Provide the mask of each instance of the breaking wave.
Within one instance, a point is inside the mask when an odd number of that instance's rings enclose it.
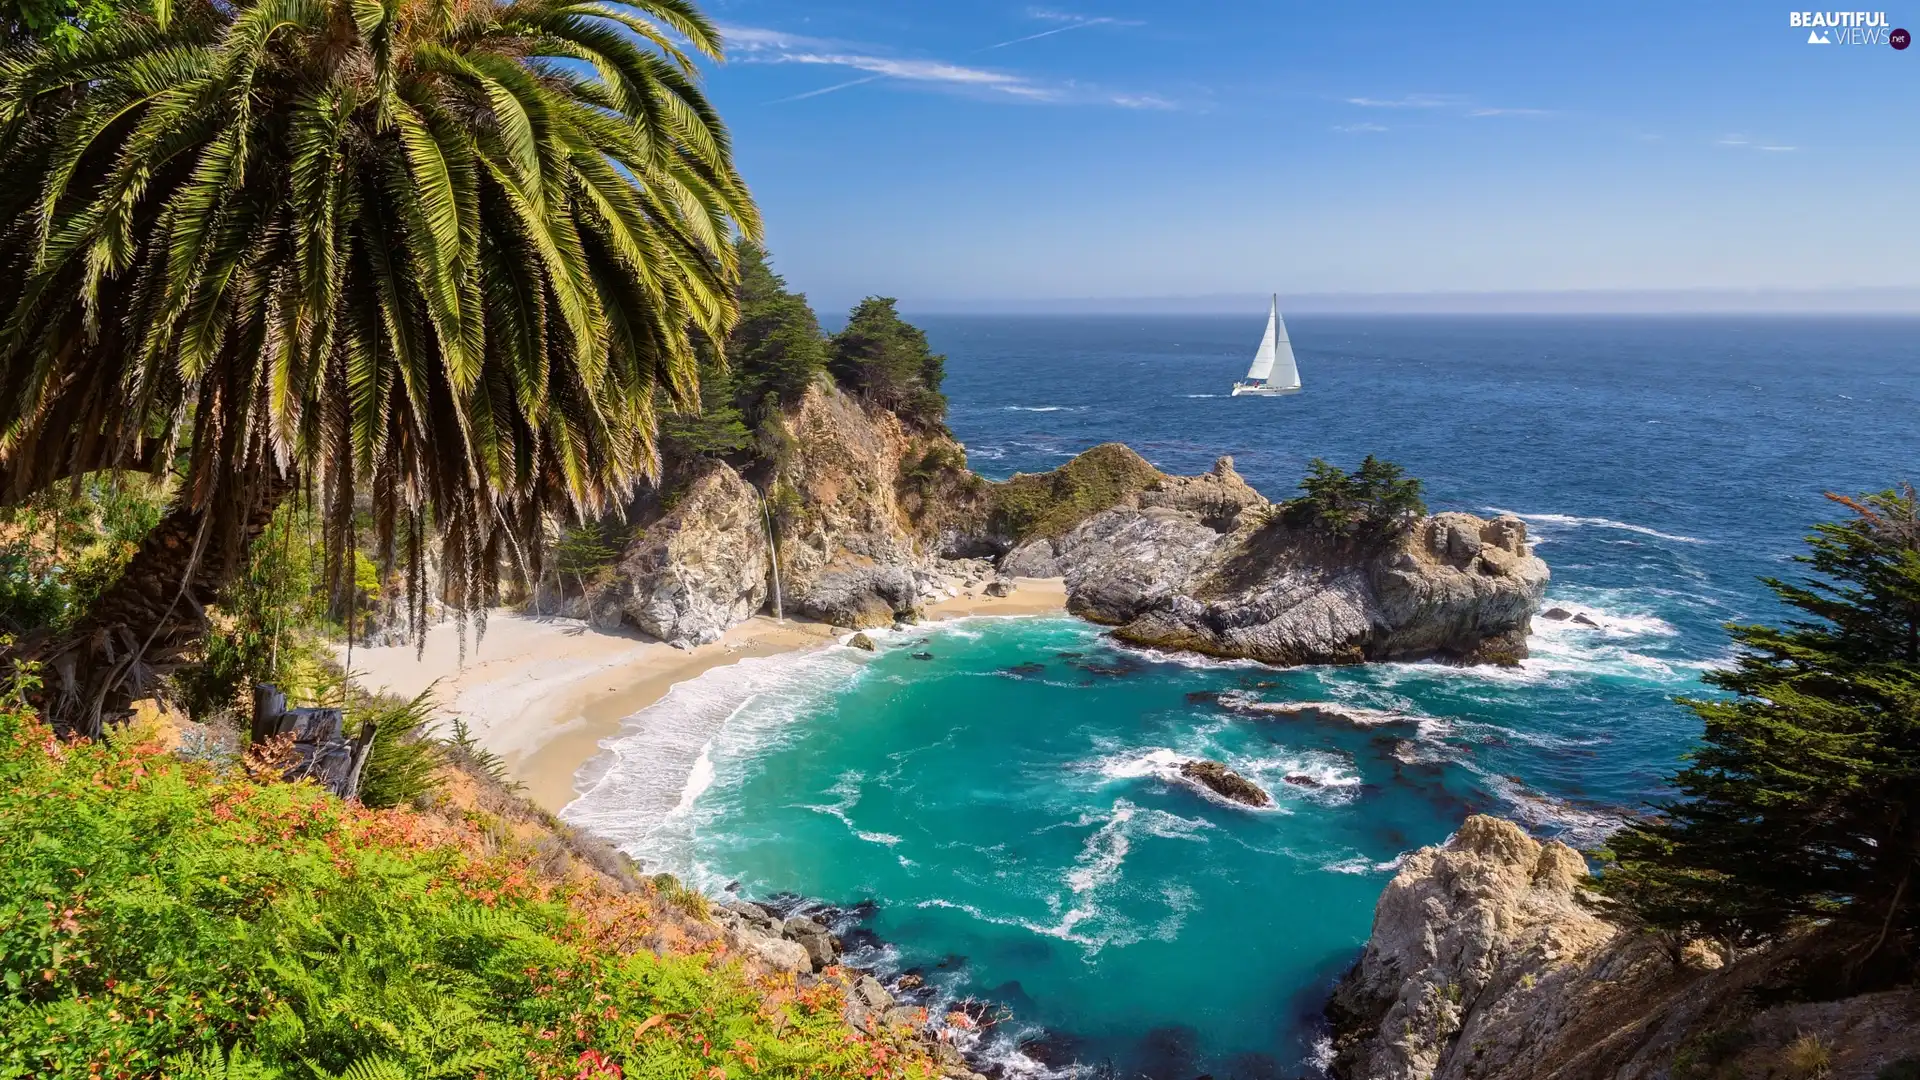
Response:
[[[1496,507],[1484,507],[1483,512],[1495,514],[1510,514],[1530,523],[1548,526],[1571,527],[1595,527],[1629,532],[1673,542],[1692,544],[1707,544],[1711,541],[1683,535],[1662,532],[1649,527],[1602,517],[1589,517],[1549,513],[1528,514]]]

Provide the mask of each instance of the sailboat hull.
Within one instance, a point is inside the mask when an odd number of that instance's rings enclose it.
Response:
[[[1232,396],[1282,396],[1300,393],[1300,387],[1283,388],[1237,384],[1232,388]]]

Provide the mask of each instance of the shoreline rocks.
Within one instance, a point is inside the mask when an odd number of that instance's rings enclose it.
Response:
[[[761,904],[731,898],[715,903],[713,918],[723,929],[731,946],[758,958],[775,971],[791,974],[805,985],[810,980],[830,979],[841,986],[844,999],[843,1020],[861,1034],[909,1039],[928,1051],[947,1080],[987,1080],[929,1013],[933,993],[918,976],[908,973],[893,978],[891,990],[873,971],[847,965],[846,949],[829,924],[836,909],[819,910],[795,897]],[[941,1021],[950,1024],[953,1013],[966,1017],[962,1030],[975,1031],[992,1024],[976,1019],[990,1011],[983,1003],[955,1002],[951,1014]],[[859,909],[837,915],[858,915]]]
[[[1920,1060],[1920,991],[1910,986],[1824,999],[1810,988],[1810,972],[1836,973],[1859,942],[1839,927],[1816,927],[1766,946],[1733,953],[1697,941],[1672,947],[1614,920],[1586,891],[1591,879],[1584,858],[1563,843],[1536,840],[1512,822],[1475,814],[1446,844],[1411,852],[1377,903],[1371,936],[1359,961],[1337,986],[1326,1009],[1333,1031],[1332,1075],[1339,1080],[1682,1080],[1693,1078],[1815,1075],[1789,1066],[1790,1047],[1811,1036],[1829,1049],[1829,1080],[1872,1080],[1897,1061]]]

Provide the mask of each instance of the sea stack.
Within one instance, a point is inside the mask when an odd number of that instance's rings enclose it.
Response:
[[[1250,780],[1233,771],[1220,762],[1209,760],[1193,760],[1180,765],[1179,772],[1182,777],[1230,801],[1255,808],[1266,808],[1273,804],[1272,798],[1266,791]]]

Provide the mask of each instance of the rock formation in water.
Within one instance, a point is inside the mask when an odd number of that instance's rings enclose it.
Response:
[[[1613,922],[1584,896],[1589,873],[1581,855],[1561,843],[1536,841],[1511,822],[1475,815],[1445,844],[1411,854],[1378,900],[1372,934],[1360,960],[1338,986],[1327,1011],[1335,1031],[1334,1075],[1342,1080],[1687,1080],[1691,1078],[1825,1076],[1837,1080],[1870,1080],[1897,1061],[1920,1062],[1920,993],[1908,988],[1823,1001],[1807,989],[1807,973],[1837,964],[1829,944],[1814,934],[1731,959],[1697,945],[1674,957],[1656,939]],[[1793,1044],[1811,1039],[1826,1049],[1825,1071],[1795,1073]]]
[[[1273,801],[1267,792],[1252,781],[1234,772],[1222,763],[1210,760],[1196,760],[1183,763],[1179,768],[1179,775],[1229,801],[1257,808],[1270,807]]]
[[[1336,544],[1289,525],[1221,458],[1209,475],[1159,478],[1117,495],[1113,504],[1057,535],[1038,535],[1014,547],[1001,562],[1006,573],[1065,576],[1072,612],[1115,627],[1115,636],[1134,643],[1284,664],[1425,659],[1510,663],[1526,656],[1526,636],[1547,584],[1549,569],[1528,548],[1524,523],[1511,515],[1489,521],[1464,513],[1436,514],[1415,524],[1397,542],[1375,546]]]
[[[707,642],[767,605],[772,575],[766,519],[774,520],[786,613],[861,630],[913,620],[926,602],[977,588],[1004,597],[1011,578],[1065,576],[1072,612],[1115,627],[1116,636],[1135,643],[1283,664],[1436,658],[1468,662],[1511,662],[1525,655],[1525,637],[1547,581],[1547,567],[1527,548],[1525,526],[1517,519],[1441,513],[1418,523],[1396,543],[1368,546],[1334,544],[1294,528],[1222,458],[1208,474],[1168,476],[1119,443],[1097,446],[1055,470],[991,484],[966,470],[964,449],[942,430],[911,429],[891,413],[869,407],[822,382],[783,412],[773,429],[779,445],[750,481],[721,461],[703,461],[656,500],[660,508],[609,575],[573,598],[543,599],[547,609],[609,625],[622,621],[683,646]],[[997,560],[997,578],[982,557]]]

